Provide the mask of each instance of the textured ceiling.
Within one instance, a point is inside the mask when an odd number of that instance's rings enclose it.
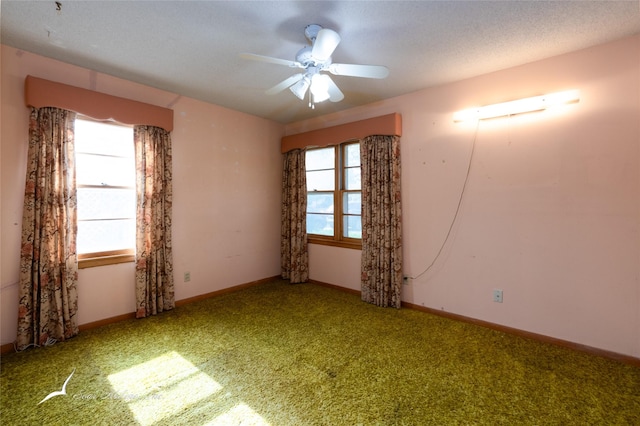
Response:
[[[369,103],[426,88],[530,62],[640,33],[640,1],[239,1],[59,1],[61,10],[57,11],[56,1],[13,1],[1,0],[1,42],[10,46],[129,80],[284,123],[288,123]],[[333,62],[386,65],[391,74],[384,80],[331,76],[346,96],[340,103],[323,102],[313,110],[287,90],[275,95],[266,95],[264,91],[300,70],[280,65],[245,60],[238,56],[244,51],[293,61],[297,51],[306,44],[304,28],[312,22],[338,31],[342,40],[333,55]]]

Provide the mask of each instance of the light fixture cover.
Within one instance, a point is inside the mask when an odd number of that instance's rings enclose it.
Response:
[[[323,74],[314,74],[311,80],[311,91],[313,95],[313,99],[314,103],[319,103],[328,100],[330,96],[328,89],[329,89],[329,83],[327,80],[328,76]]]
[[[578,102],[580,98],[579,90],[569,90],[545,95],[521,99],[513,101],[469,109],[458,112],[454,114],[454,121],[457,122],[473,120],[479,120],[495,118],[543,110],[556,106]]]
[[[297,83],[290,87],[290,89],[300,100],[304,99],[304,97],[310,85],[309,79],[305,76],[304,78],[297,82]]]

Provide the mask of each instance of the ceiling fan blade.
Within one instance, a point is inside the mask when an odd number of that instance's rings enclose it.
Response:
[[[341,39],[337,32],[330,29],[321,29],[317,34],[312,50],[312,57],[319,61],[324,61],[330,58],[339,43]]]
[[[300,73],[291,76],[280,83],[269,89],[264,93],[271,95],[278,93],[296,83],[304,77],[304,73]]]
[[[241,53],[239,56],[242,58],[252,60],[288,66],[294,68],[296,67],[303,68],[302,64],[297,62],[283,59],[260,55],[249,53]]]
[[[338,102],[344,99],[344,95],[338,87],[334,82],[328,75],[324,74],[323,75],[324,78],[325,76],[328,87],[329,99],[332,102]]]
[[[345,64],[333,63],[328,67],[328,71],[335,75],[382,79],[387,77],[390,71],[385,66],[373,65],[365,65]]]

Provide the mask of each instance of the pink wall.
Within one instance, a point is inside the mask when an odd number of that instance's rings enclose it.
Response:
[[[173,235],[176,296],[178,300],[277,275],[280,271],[280,198],[281,164],[280,141],[285,129],[281,124],[94,72],[2,45],[1,138],[1,167],[0,344],[13,342],[16,333],[20,239],[27,142],[28,110],[25,106],[23,90],[26,74],[173,109],[175,126],[172,133],[174,180]],[[133,263],[79,270],[79,323],[84,324],[132,312],[135,308]],[[183,282],[184,272],[190,272],[191,282]]]
[[[280,136],[396,112],[402,114],[404,255],[406,275],[417,276],[432,262],[444,240],[458,202],[474,138],[476,143],[469,181],[458,219],[450,237],[434,267],[402,289],[405,301],[640,358],[640,35],[613,43],[447,85],[431,88],[364,107],[284,126],[8,48],[2,47],[2,157],[1,232],[1,343],[11,342],[15,335],[15,306],[27,115],[22,102],[22,84],[26,73],[174,109],[174,236],[177,295],[178,300],[241,283],[279,274]],[[131,265],[117,265],[80,271],[81,324],[133,311]],[[481,123],[477,133],[474,125],[453,123],[452,114],[460,109],[568,89],[580,89],[581,101],[558,114],[539,114]],[[312,245],[310,249],[310,278],[358,290],[360,260],[359,251]],[[493,288],[504,290],[504,304],[491,302]],[[184,271],[191,271],[191,283],[181,283]]]
[[[418,276],[432,263],[446,236],[460,196],[474,139],[476,144],[471,170],[460,212],[449,239],[432,269],[402,288],[404,301],[640,358],[640,35],[605,45],[402,96],[360,108],[286,126],[287,135],[398,111],[403,118],[402,165],[405,275]],[[453,124],[452,116],[457,110],[570,89],[580,89],[581,101],[557,113],[542,113],[481,122],[476,134],[475,123]],[[358,288],[359,256],[344,257],[344,249],[311,246],[310,253],[310,278],[349,288]],[[492,293],[495,288],[504,290],[504,303],[492,303]]]

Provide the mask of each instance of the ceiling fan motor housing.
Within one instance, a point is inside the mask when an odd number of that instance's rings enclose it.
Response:
[[[317,36],[317,35],[321,29],[322,31],[323,27],[322,26],[315,24],[311,24],[307,26],[306,26],[304,31],[305,35],[309,41],[313,42]]]
[[[295,59],[298,63],[302,64],[305,68],[309,66],[317,66],[323,69],[327,67],[327,66],[331,64],[331,60],[330,56],[326,61],[319,61],[313,57],[312,52],[312,46],[305,46],[297,52]]]
[[[306,66],[313,63],[312,51],[312,47],[310,46],[305,46],[297,52],[295,59],[296,61],[305,66]]]

